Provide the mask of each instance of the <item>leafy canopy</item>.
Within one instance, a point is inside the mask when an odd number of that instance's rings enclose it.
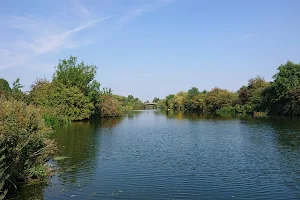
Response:
[[[4,91],[10,92],[11,90],[10,86],[9,85],[8,81],[2,78],[0,78],[0,92],[1,90]]]
[[[66,86],[67,87],[76,87],[80,89],[84,94],[89,94],[87,93],[92,92],[99,91],[100,85],[97,81],[94,80],[94,79],[96,75],[96,71],[97,69],[95,65],[85,65],[84,61],[78,64],[77,62],[77,58],[72,56],[67,60],[65,59],[59,61],[59,63],[53,76],[53,82],[57,82],[62,84]]]

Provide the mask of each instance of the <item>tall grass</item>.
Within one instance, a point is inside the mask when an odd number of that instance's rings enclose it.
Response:
[[[50,127],[55,128],[65,125],[69,125],[71,124],[71,120],[65,116],[58,116],[52,115],[48,113],[45,113],[43,116],[43,118],[46,124]]]

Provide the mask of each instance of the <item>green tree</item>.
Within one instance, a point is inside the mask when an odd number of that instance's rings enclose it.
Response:
[[[21,85],[20,80],[20,78],[17,78],[13,83],[12,91],[11,94],[14,99],[23,101],[27,103],[29,103],[28,98],[28,96],[23,92],[20,90],[25,86]]]
[[[8,81],[2,78],[0,78],[0,91],[12,92],[11,91],[11,89],[9,85]]]
[[[279,72],[277,73],[273,76],[274,80],[273,85],[275,88],[278,98],[283,98],[293,90],[300,85],[300,64],[297,64],[290,61],[287,62],[287,63],[278,67]]]
[[[177,110],[183,110],[185,109],[185,105],[187,100],[187,95],[189,95],[185,92],[181,91],[182,92],[177,93],[174,98],[174,109]]]
[[[80,89],[85,95],[87,95],[91,92],[99,91],[100,89],[100,84],[95,80],[94,80],[96,75],[97,69],[95,65],[85,65],[84,61],[78,64],[77,62],[77,58],[72,56],[67,60],[65,59],[59,61],[59,63],[53,76],[53,82],[57,82],[62,84],[66,86],[67,87],[76,87]]]
[[[188,96],[187,94],[188,99],[191,99],[200,93],[198,89],[199,88],[193,87],[188,91]]]
[[[269,91],[269,93],[265,93],[265,104],[269,103],[269,109],[272,114],[295,115],[300,115],[299,101],[300,75],[300,65],[289,61],[287,63],[278,67],[279,72],[273,76],[274,80]]]
[[[187,101],[187,106],[186,106],[188,110],[192,111],[203,112],[205,111],[205,102],[206,94],[204,93],[200,93],[198,94]]]
[[[40,107],[45,107],[48,114],[58,117],[60,119],[65,118],[61,116],[64,116],[71,121],[76,120],[90,119],[94,110],[95,106],[88,96],[84,95],[84,94],[78,87],[74,86],[68,87],[60,83],[54,82],[49,82],[45,80],[39,80],[32,86],[32,90],[30,92],[30,98],[32,103]]]
[[[238,98],[236,107],[238,111],[239,112],[246,113],[261,112],[265,112],[266,110],[264,103],[263,96],[264,92],[270,85],[270,83],[266,82],[263,77],[258,76],[254,78],[253,78],[248,81],[248,86],[244,86],[238,90]]]
[[[175,101],[175,95],[173,94],[171,94],[167,96],[166,99],[166,108],[169,109],[174,109]]]
[[[237,94],[224,89],[216,88],[214,88],[214,89],[207,93],[205,97],[205,108],[207,112],[216,113],[217,110],[222,108],[232,106],[237,99]]]
[[[157,103],[160,99],[156,97],[155,96],[152,102],[154,103]]]
[[[158,101],[157,104],[157,108],[164,110],[166,110],[167,109],[166,104],[166,99],[162,99]]]
[[[203,92],[199,92],[198,88],[194,87],[192,87],[188,92],[187,103],[186,101],[186,106],[185,106],[187,110],[192,111],[203,112],[204,110],[204,105],[205,95],[207,92],[205,89]]]
[[[127,100],[129,102],[134,100],[134,96],[132,95],[128,95]]]

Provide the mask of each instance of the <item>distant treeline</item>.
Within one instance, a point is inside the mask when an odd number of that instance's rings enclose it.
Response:
[[[159,108],[162,109],[170,109],[175,111],[198,112],[222,115],[235,114],[252,114],[257,116],[276,115],[282,115],[295,116],[300,115],[300,64],[296,64],[289,61],[287,63],[278,67],[278,72],[273,77],[273,82],[266,82],[262,77],[258,76],[249,80],[247,85],[242,87],[236,92],[232,92],[225,89],[215,88],[210,91],[200,91],[195,86],[186,92],[180,92],[176,94],[170,94],[165,99],[159,100],[156,98],[152,101],[156,101]]]

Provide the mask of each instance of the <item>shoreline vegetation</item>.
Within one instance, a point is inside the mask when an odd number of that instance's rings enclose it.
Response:
[[[37,181],[46,181],[51,174],[51,170],[47,163],[56,152],[56,148],[55,141],[50,138],[56,127],[70,124],[73,121],[79,121],[92,119],[120,117],[125,110],[141,109],[145,108],[144,102],[130,95],[126,97],[113,94],[113,91],[109,88],[100,89],[100,83],[95,79],[97,68],[93,65],[86,65],[84,62],[78,63],[76,57],[71,56],[69,59],[60,60],[51,81],[44,79],[37,79],[29,92],[22,92],[22,86],[19,78],[10,86],[6,79],[0,78],[0,173],[0,200],[4,199],[6,194],[15,192],[19,185]]]
[[[56,127],[67,125],[74,121],[93,119],[121,117],[126,110],[140,110],[146,108],[146,104],[131,95],[127,97],[114,94],[111,88],[100,89],[100,84],[95,78],[97,70],[96,65],[87,65],[83,62],[78,63],[76,57],[72,56],[68,59],[60,60],[51,81],[44,79],[37,79],[29,92],[21,92],[22,86],[19,78],[11,85],[4,79],[0,77],[0,200],[4,199],[6,194],[16,191],[18,185],[34,181],[45,181],[50,176],[51,171],[47,163],[55,154],[57,148],[54,140],[50,139]],[[155,107],[160,109],[184,112],[212,114],[223,116],[240,114],[245,115],[252,115],[256,117],[263,117],[271,115],[300,116],[300,65],[289,61],[285,64],[279,66],[278,73],[273,76],[274,81],[268,82],[259,76],[249,80],[247,85],[242,87],[236,92],[232,92],[225,89],[215,88],[210,91],[200,91],[195,86],[188,91],[169,95],[164,99],[154,98],[153,103],[157,103]]]
[[[263,77],[259,76],[250,79],[247,85],[242,87],[236,92],[229,91],[225,89],[218,88],[214,88],[210,91],[204,90],[199,92],[198,88],[193,87],[186,92],[181,91],[176,94],[170,94],[164,99],[157,101],[157,107],[163,110],[167,110],[202,113],[220,115],[251,115],[255,117],[265,117],[269,115],[298,116],[300,115],[300,64],[296,64],[290,61],[287,62],[287,63],[278,67],[278,72],[273,77],[273,81],[269,82],[265,81]]]

